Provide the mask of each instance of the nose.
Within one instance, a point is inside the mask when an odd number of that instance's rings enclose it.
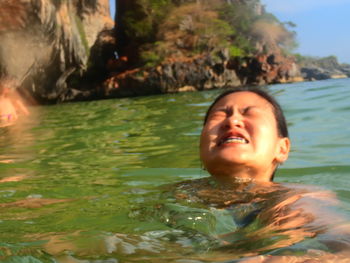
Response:
[[[238,113],[236,114],[232,114],[232,115],[227,117],[225,121],[225,128],[230,129],[235,127],[242,128],[244,127],[244,124],[242,116]]]

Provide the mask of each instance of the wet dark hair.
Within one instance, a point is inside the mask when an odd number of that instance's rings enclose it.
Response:
[[[286,120],[283,111],[281,107],[274,97],[271,95],[266,91],[261,88],[255,87],[240,87],[236,88],[227,90],[218,96],[210,106],[207,111],[204,120],[204,125],[205,125],[208,119],[208,117],[212,109],[216,103],[226,96],[237,92],[250,92],[254,93],[263,98],[271,104],[273,108],[273,112],[277,123],[277,127],[278,135],[283,138],[284,137],[289,137],[288,129]]]

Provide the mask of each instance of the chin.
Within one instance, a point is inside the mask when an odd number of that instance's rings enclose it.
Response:
[[[215,158],[217,163],[221,163],[229,165],[236,164],[244,164],[246,163],[251,159],[247,158],[246,154],[240,154],[236,153],[232,154],[231,152],[231,154],[227,154],[221,155],[216,158]]]
[[[209,161],[203,162],[207,164],[205,166],[208,171],[208,172],[212,174],[212,172],[220,170],[221,171],[230,171],[233,167],[238,166],[243,166],[247,165],[248,161],[243,158],[229,156],[225,156],[227,157],[214,158]]]

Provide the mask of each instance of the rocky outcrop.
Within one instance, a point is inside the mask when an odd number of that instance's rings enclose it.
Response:
[[[29,94],[41,103],[61,101],[71,92],[69,82],[74,82],[74,78],[78,76],[88,67],[87,63],[91,54],[91,47],[95,45],[101,31],[113,29],[114,23],[109,16],[109,0],[92,0],[88,1],[82,0],[66,1],[44,0],[12,0],[0,2],[0,65],[1,75],[9,76],[19,81],[22,93]]]
[[[346,64],[342,64],[338,63],[337,58],[333,56],[322,58],[315,58],[307,57],[300,61],[301,73],[302,77],[306,80],[310,81],[315,80],[323,80],[333,78],[345,78],[350,77],[350,65]]]
[[[341,78],[350,77],[350,65],[344,64],[339,64],[336,59],[332,58],[319,59],[312,62],[305,63],[301,63],[301,68],[293,56],[284,56],[279,53],[261,54],[250,57],[240,57],[230,58],[227,50],[222,50],[214,54],[208,54],[186,59],[172,59],[162,63],[155,67],[147,68],[136,68],[132,70],[123,71],[123,61],[117,59],[116,67],[114,70],[113,76],[103,83],[102,87],[98,95],[101,97],[124,97],[166,93],[203,90],[246,85],[262,85],[327,79],[332,78]]]
[[[293,58],[287,58],[277,54],[261,55],[254,57],[234,58],[230,58],[227,50],[222,50],[214,54],[208,54],[181,60],[172,60],[162,63],[156,67],[152,68],[141,68],[117,73],[103,84],[103,96],[108,97],[124,97],[177,92],[202,90],[245,85],[261,85],[273,83],[283,83],[287,82],[300,81],[300,72]]]
[[[242,0],[215,1],[225,7],[219,13],[216,5],[215,9],[210,1],[180,0],[155,1],[125,0],[116,1],[119,14],[116,18],[118,27],[114,28],[114,23],[109,16],[109,0],[5,0],[0,2],[0,76],[9,76],[21,83],[19,93],[33,97],[38,103],[54,103],[65,101],[134,96],[210,89],[230,86],[255,85],[344,77],[350,77],[350,65],[340,65],[334,57],[316,60],[308,58],[296,62],[292,56],[284,56],[280,44],[288,44],[294,35],[285,28],[284,24],[272,19],[265,11],[259,0],[240,1]],[[244,14],[235,20],[233,14]]]
[[[120,58],[109,58],[106,68],[110,77],[99,89],[98,96],[105,97],[121,97],[206,89],[244,85],[259,85],[300,80],[300,71],[293,58],[283,56],[282,46],[287,46],[293,42],[293,34],[281,23],[266,12],[259,0],[243,1],[239,0],[225,1],[227,0],[214,1],[176,0],[158,1],[118,0],[118,11],[116,32],[117,36],[117,47]],[[242,54],[251,54],[244,58]]]
[[[202,55],[194,58],[172,61],[166,61],[154,68],[136,69],[117,74],[104,83],[104,96],[109,97],[123,97],[176,92],[202,90],[226,87],[227,86],[236,86],[241,84],[234,70],[227,69],[227,60],[221,58],[208,55]]]
[[[268,55],[264,54],[260,54],[256,56],[252,57],[244,57],[242,58],[238,57],[230,59],[228,64],[228,68],[235,70],[239,78],[242,85],[264,85],[274,83],[281,83],[298,81],[300,77],[300,73],[299,68],[295,62],[294,57],[286,57],[279,54],[278,53],[274,54],[273,53]]]

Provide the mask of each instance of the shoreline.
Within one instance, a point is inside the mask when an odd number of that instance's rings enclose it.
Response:
[[[180,87],[175,91],[161,92],[151,92],[147,93],[147,86],[145,89],[137,90],[134,88],[124,90],[120,90],[119,88],[115,89],[111,89],[109,94],[102,96],[93,92],[89,93],[86,92],[83,94],[76,90],[77,97],[75,97],[70,100],[66,100],[61,103],[69,102],[73,102],[92,101],[110,99],[142,97],[146,96],[161,95],[178,93],[207,91],[212,90],[224,89],[227,87],[216,87],[204,89],[199,89],[194,86],[188,85]],[[264,86],[285,84],[304,83],[311,82],[332,80],[341,79],[346,79],[350,78],[350,77],[343,75],[345,76],[338,76],[330,78],[324,79],[318,79],[308,80],[301,77],[297,77],[292,80],[288,81],[284,81],[272,83],[268,83],[261,85],[254,85],[257,86]],[[244,85],[237,85],[235,86],[230,86],[226,88],[240,87]],[[47,104],[45,105],[54,104],[52,103]]]

